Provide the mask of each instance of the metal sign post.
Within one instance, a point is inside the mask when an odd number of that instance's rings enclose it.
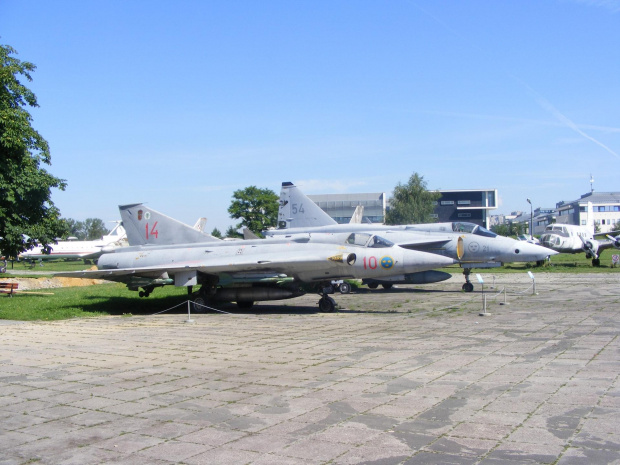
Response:
[[[191,319],[191,311],[190,313],[191,302],[189,299],[187,302],[188,315],[188,319],[184,322],[187,323],[194,323],[195,321]]]
[[[484,281],[480,274],[476,274],[477,279],[478,281],[482,286],[482,291],[483,311],[478,315],[481,316],[487,316],[491,315],[491,314],[487,312],[487,302],[486,295],[484,291]]]
[[[527,271],[528,275],[532,280],[533,286],[533,291],[532,295],[538,295],[538,293],[536,291],[536,287],[535,278],[532,272],[531,271]]]

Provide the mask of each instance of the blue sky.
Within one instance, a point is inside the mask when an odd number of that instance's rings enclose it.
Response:
[[[33,125],[51,145],[53,174],[68,181],[66,192],[54,191],[53,200],[66,218],[118,220],[117,205],[140,202],[192,225],[199,216],[208,217],[207,230],[224,230],[236,222],[227,213],[234,191],[253,185],[279,192],[282,181],[293,181],[308,194],[355,192],[389,192],[415,172],[423,176],[430,189],[498,188],[500,206],[493,214],[529,209],[528,196],[535,206],[553,207],[559,200],[573,200],[590,189],[590,172],[597,191],[620,191],[620,0],[394,1],[240,1],[0,0],[0,42],[16,48],[20,59],[37,65],[30,87],[37,95],[40,107],[33,110]]]

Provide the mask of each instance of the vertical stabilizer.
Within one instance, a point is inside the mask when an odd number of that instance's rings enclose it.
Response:
[[[327,226],[337,224],[337,222],[326,213],[294,185],[290,182],[283,182],[280,196],[278,218],[278,229],[282,229],[306,227]]]
[[[352,224],[361,224],[363,219],[364,208],[365,207],[361,205],[357,205],[355,210],[349,223]]]
[[[214,237],[147,207],[143,204],[133,204],[127,205],[119,206],[119,210],[127,236],[129,246],[148,245],[171,245],[187,243],[209,242],[220,241]]]
[[[588,202],[587,205],[587,220],[586,222],[588,231],[592,234],[591,238],[596,232],[593,210],[593,206],[592,202]]]

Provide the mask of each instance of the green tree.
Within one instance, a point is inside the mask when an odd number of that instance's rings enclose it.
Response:
[[[414,172],[409,179],[407,184],[398,183],[393,192],[390,202],[390,207],[386,214],[385,223],[391,225],[426,223],[434,221],[430,215],[434,212],[436,202],[442,195],[438,192],[434,192],[428,191],[423,177]]]
[[[226,231],[225,236],[227,238],[241,238],[244,236],[238,232],[231,224]]]
[[[497,234],[502,236],[506,236],[506,237],[510,235],[510,228],[508,224],[504,223],[502,224],[494,225],[490,230]]]
[[[83,229],[84,231],[84,223],[71,218],[63,219],[67,227],[67,235],[63,238],[72,237],[76,237],[81,240],[84,235]]]
[[[212,230],[211,235],[212,236],[220,239],[222,238],[222,234],[220,230],[216,227]]]
[[[250,186],[242,190],[238,190],[233,193],[233,200],[228,210],[231,218],[242,220],[236,227],[238,229],[245,227],[256,234],[267,228],[276,226],[279,206],[278,202],[279,198],[274,192],[268,189],[260,189],[254,186]]]
[[[110,231],[106,228],[103,220],[96,218],[87,218],[84,222],[85,240],[94,240],[101,239],[103,235],[107,234]]]
[[[37,68],[32,63],[20,61],[13,56],[17,53],[11,46],[0,45],[0,243],[0,250],[7,256],[14,257],[37,242],[48,246],[57,237],[61,237],[67,233],[66,224],[60,217],[60,212],[51,200],[51,188],[57,188],[64,191],[66,185],[65,181],[54,176],[41,167],[41,164],[51,165],[51,157],[48,143],[31,125],[32,118],[26,107],[38,107],[35,94],[20,82],[20,76],[32,82],[31,73]]]

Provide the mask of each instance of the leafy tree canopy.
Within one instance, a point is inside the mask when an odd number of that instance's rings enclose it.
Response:
[[[212,236],[221,239],[222,239],[222,234],[220,230],[216,227],[212,230],[211,235]]]
[[[407,184],[398,183],[393,192],[390,202],[390,207],[386,214],[385,224],[394,225],[426,223],[434,221],[431,216],[435,209],[435,203],[442,195],[438,192],[434,192],[428,191],[423,177],[414,172]]]
[[[4,255],[14,257],[37,242],[44,245],[52,243],[55,238],[64,236],[67,231],[65,222],[60,219],[60,213],[51,200],[51,188],[65,190],[66,182],[52,175],[42,168],[41,164],[51,165],[50,149],[47,142],[31,125],[32,118],[26,107],[38,107],[35,94],[21,83],[20,77],[32,82],[31,73],[37,68],[32,63],[19,61],[14,56],[17,52],[10,46],[0,45],[0,241],[0,249]]]
[[[68,228],[68,236],[76,237],[80,240],[96,240],[101,238],[101,237],[109,232],[108,228],[106,228],[103,220],[95,218],[87,218],[84,222],[73,220],[75,219],[66,219],[65,222]]]
[[[507,223],[501,224],[491,227],[492,231],[499,235],[508,237],[513,236],[515,237],[522,234],[526,233],[528,225],[521,223],[513,223],[511,220]]]
[[[266,189],[261,189],[254,186],[250,186],[242,190],[238,190],[233,193],[233,200],[228,210],[231,218],[243,220],[237,226],[237,230],[245,227],[256,234],[269,227],[276,227],[279,204],[278,202],[279,198],[272,190]]]
[[[238,232],[231,224],[226,231],[225,234],[225,238],[238,239],[243,238],[243,235]]]

